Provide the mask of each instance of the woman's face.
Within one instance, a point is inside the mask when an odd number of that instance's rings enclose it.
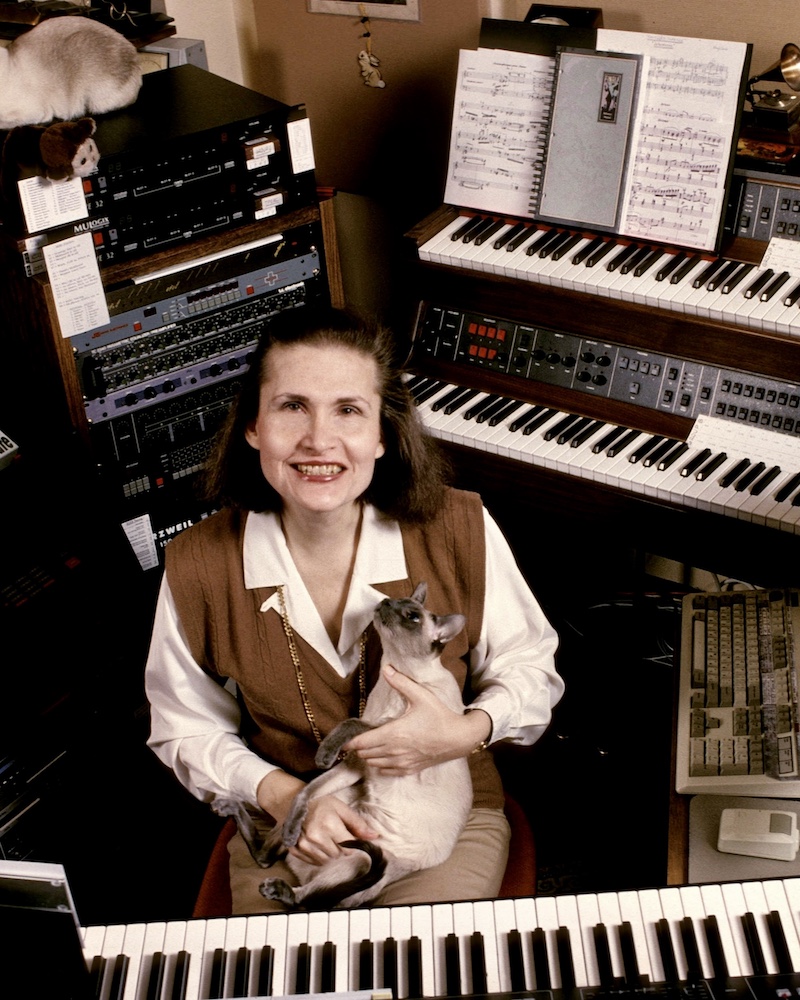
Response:
[[[260,389],[258,417],[246,430],[246,441],[260,453],[260,466],[266,479],[282,498],[285,507],[327,513],[353,503],[366,491],[372,479],[375,462],[384,452],[381,430],[381,402],[376,361],[350,348],[336,345],[297,344],[272,346],[266,359],[267,377]]]

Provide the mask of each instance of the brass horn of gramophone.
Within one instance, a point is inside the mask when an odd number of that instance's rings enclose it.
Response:
[[[747,87],[748,97],[752,107],[756,125],[765,128],[787,130],[800,118],[800,97],[795,93],[789,93],[777,87],[767,90],[755,89],[754,84],[762,82],[782,81],[794,92],[800,91],[800,47],[790,42],[783,46],[779,60],[762,73],[749,79]]]

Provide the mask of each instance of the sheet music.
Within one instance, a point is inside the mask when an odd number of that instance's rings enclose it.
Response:
[[[539,183],[552,97],[554,58],[502,50],[479,49],[460,51],[457,83],[451,134],[445,201],[462,207],[520,217],[530,217],[531,193]]]
[[[632,142],[633,151],[620,229],[625,235],[709,250],[715,248],[726,206],[726,180],[740,104],[740,84],[748,47],[741,43],[598,29],[597,48],[645,55],[645,63]]]

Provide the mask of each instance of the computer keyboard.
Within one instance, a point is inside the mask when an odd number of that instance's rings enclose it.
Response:
[[[798,667],[800,663],[800,589],[780,589],[688,594],[682,601],[679,695],[677,718],[676,790],[680,793],[800,798],[800,755],[798,751]]]

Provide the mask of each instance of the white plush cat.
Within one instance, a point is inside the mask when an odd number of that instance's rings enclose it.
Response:
[[[124,107],[135,101],[141,85],[141,70],[135,47],[114,29],[81,15],[48,18],[17,38],[8,47],[0,47],[0,129],[9,129],[23,125],[48,123],[56,119],[69,120],[83,116],[100,114]]]

